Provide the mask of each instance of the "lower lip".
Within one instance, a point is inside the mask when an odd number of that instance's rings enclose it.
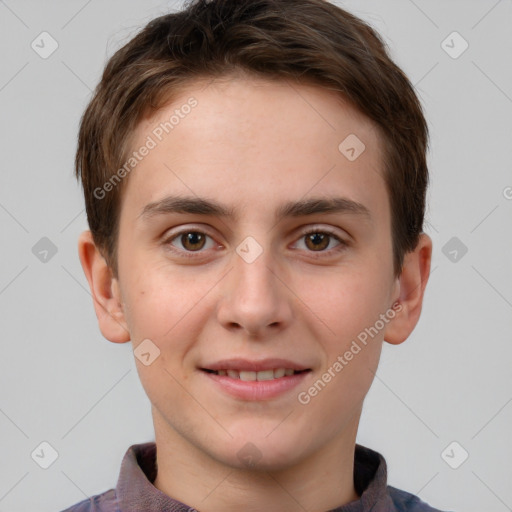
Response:
[[[300,373],[271,380],[263,381],[245,381],[200,370],[204,375],[216,383],[225,392],[236,398],[247,400],[264,400],[276,397],[294,388],[300,384],[310,372],[310,371]]]

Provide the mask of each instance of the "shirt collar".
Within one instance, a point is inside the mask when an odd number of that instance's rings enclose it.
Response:
[[[190,512],[191,507],[168,496],[155,487],[152,482],[156,479],[156,444],[153,442],[131,445],[123,459],[117,484],[116,489],[120,512],[137,512],[141,510],[148,512]],[[360,498],[347,504],[331,510],[331,512],[394,512],[395,508],[387,491],[387,468],[385,460],[381,454],[356,443],[355,450],[354,473],[354,487]]]

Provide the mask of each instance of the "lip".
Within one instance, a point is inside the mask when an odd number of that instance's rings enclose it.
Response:
[[[241,358],[233,358],[231,359],[221,360],[214,363],[202,365],[199,369],[217,370],[229,370],[252,371],[256,372],[278,368],[287,368],[299,371],[311,369],[307,366],[295,362],[290,360],[278,358],[270,358],[259,360],[249,360]]]
[[[247,401],[261,401],[271,399],[282,395],[296,387],[311,373],[311,370],[305,372],[266,381],[244,381],[227,376],[223,376],[207,372],[200,369],[200,373],[209,379],[225,393],[235,398]],[[224,366],[218,369],[227,369]],[[261,371],[251,369],[248,371]],[[228,369],[237,369],[234,367]],[[245,368],[237,368],[242,370]],[[261,369],[269,369],[268,367]],[[278,365],[277,367],[284,367]],[[291,366],[284,366],[289,368]]]

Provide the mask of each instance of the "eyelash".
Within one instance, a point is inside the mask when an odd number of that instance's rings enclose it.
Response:
[[[197,229],[189,228],[180,231],[165,239],[163,244],[168,247],[170,251],[186,258],[197,258],[205,251],[200,250],[196,251],[190,251],[178,249],[172,246],[171,242],[186,234],[194,233],[204,235],[213,239],[209,234]],[[307,251],[314,255],[320,255],[314,257],[322,257],[321,254],[337,253],[343,251],[349,246],[348,242],[342,239],[329,229],[324,229],[313,228],[301,232],[299,240],[311,234],[323,234],[335,239],[340,244],[333,249],[318,251]]]

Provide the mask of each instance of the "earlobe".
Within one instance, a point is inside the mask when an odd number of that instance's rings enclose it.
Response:
[[[399,284],[399,294],[395,302],[399,302],[400,310],[395,307],[396,315],[386,328],[384,338],[384,340],[391,344],[399,344],[407,339],[417,324],[420,316],[422,307],[424,294],[430,273],[432,250],[432,239],[427,235],[422,232],[418,243],[414,251],[405,254],[402,272],[398,278]]]
[[[130,335],[127,326],[117,279],[113,277],[112,272],[105,259],[95,244],[90,231],[85,231],[79,236],[78,247],[79,257],[90,288],[96,314],[101,332],[105,338],[114,343],[122,343],[130,341]]]

